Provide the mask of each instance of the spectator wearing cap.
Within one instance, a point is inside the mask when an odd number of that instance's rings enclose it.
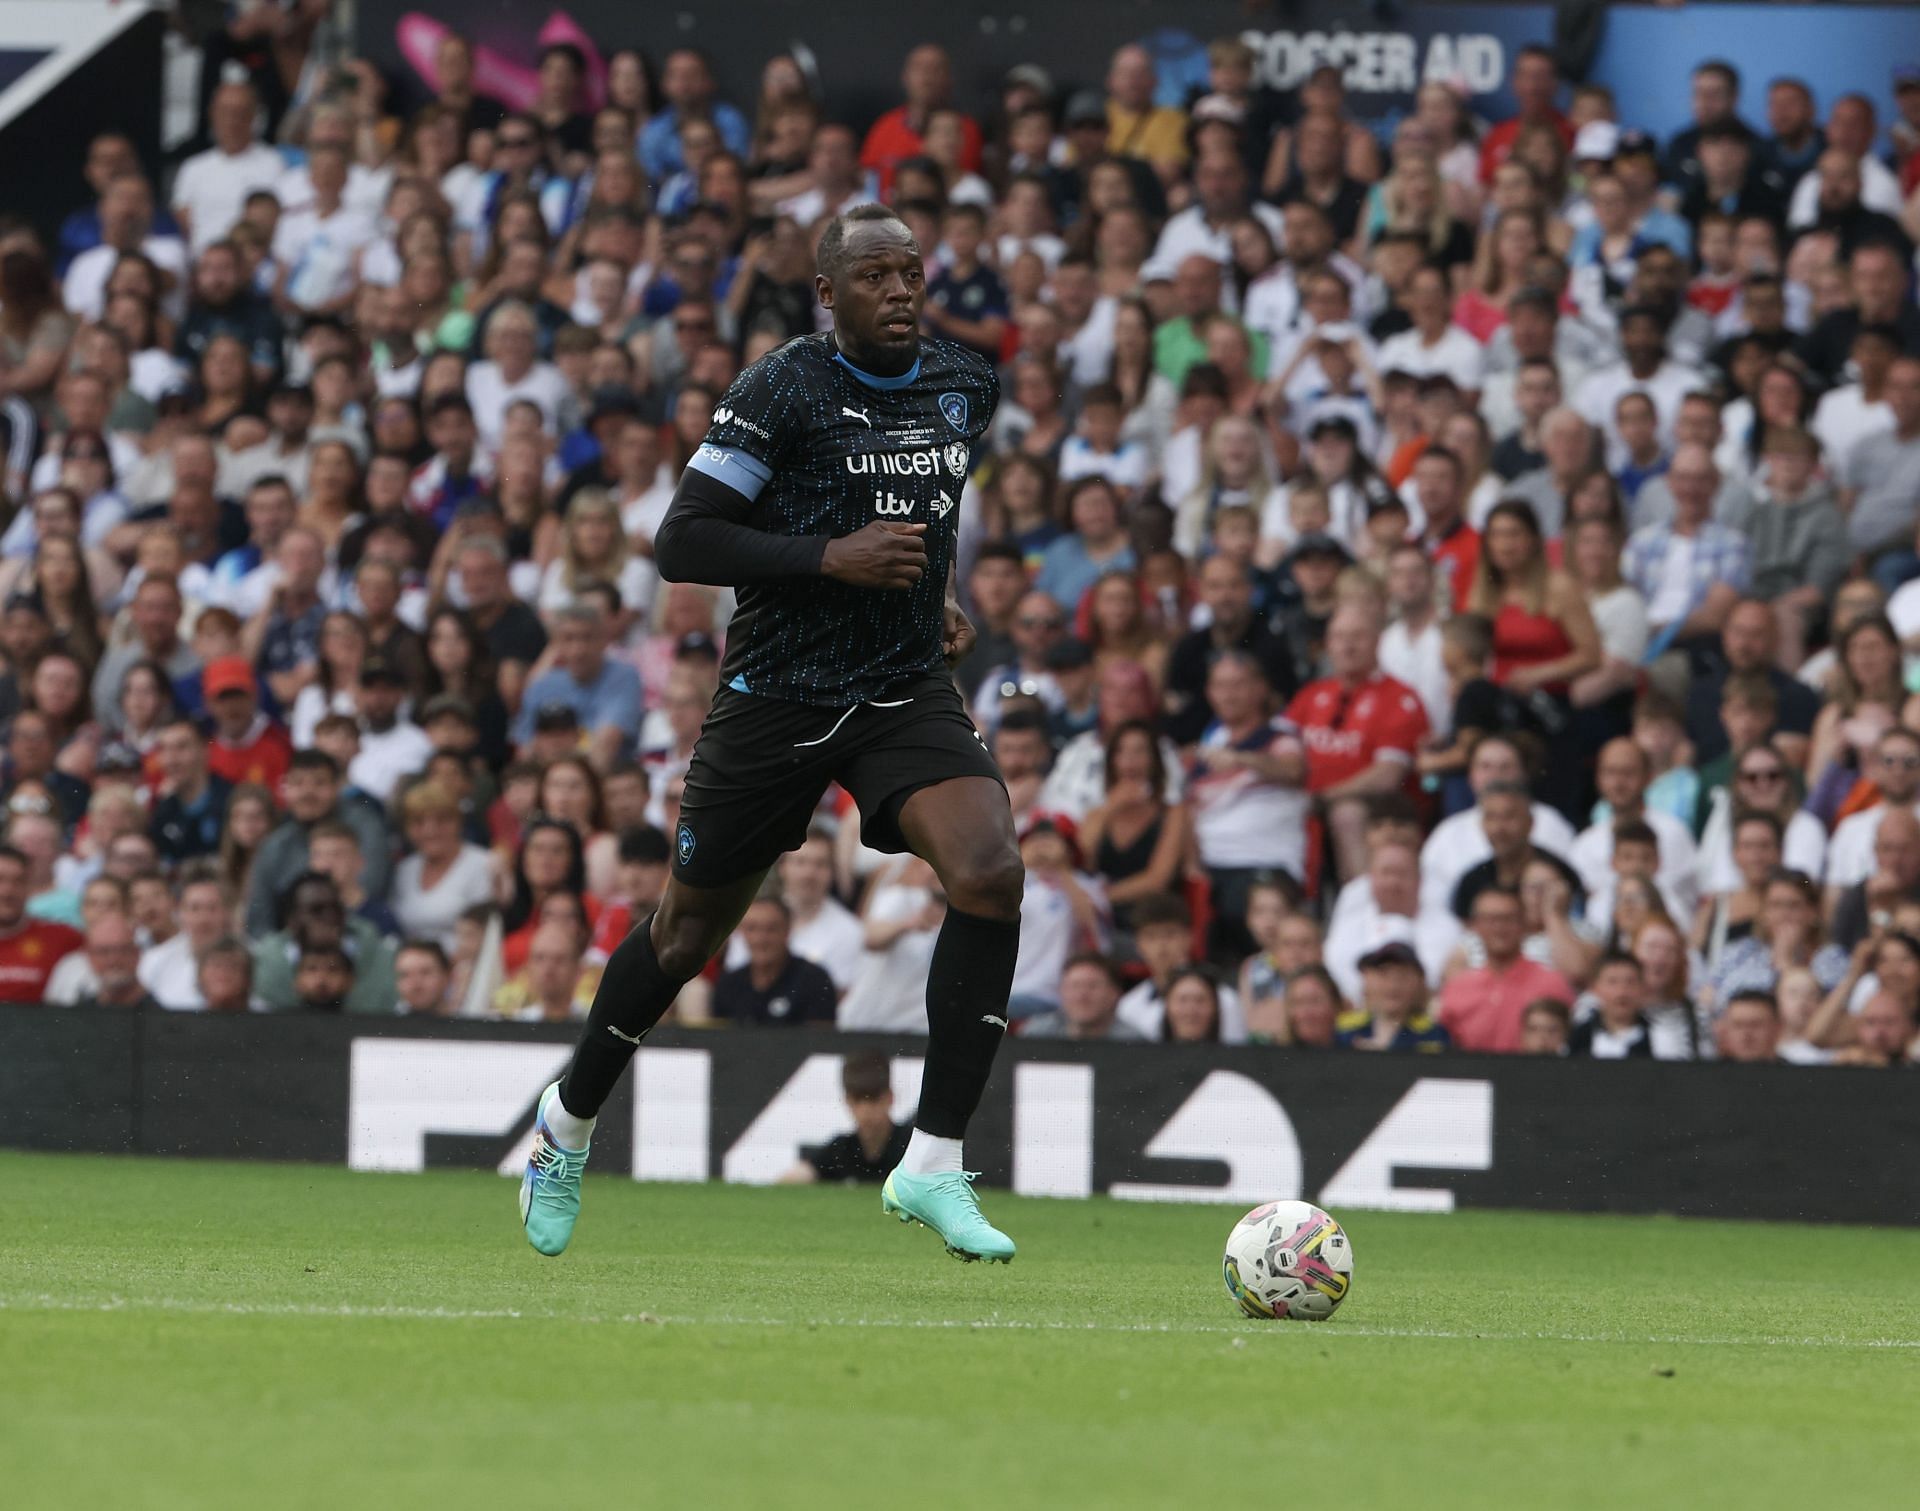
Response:
[[[1696,141],[1697,159],[1686,174],[1680,211],[1698,235],[1702,218],[1712,211],[1737,219],[1756,216],[1777,224],[1784,222],[1786,185],[1759,154],[1759,140],[1743,122],[1724,118],[1700,129]]]
[[[795,954],[791,947],[791,917],[786,903],[776,895],[765,894],[749,905],[739,931],[746,945],[747,961],[741,968],[723,972],[713,988],[712,1013],[718,1019],[741,1026],[780,1027],[833,1025],[838,991],[825,969]]]
[[[257,681],[244,656],[217,657],[202,673],[203,701],[213,719],[213,732],[206,755],[210,772],[232,786],[251,782],[278,794],[292,760],[292,744],[285,730],[260,710]]]
[[[218,852],[232,782],[211,770],[206,736],[196,721],[184,717],[171,719],[160,730],[155,750],[161,779],[149,830],[162,859],[170,865]],[[262,785],[278,786],[277,775]]]
[[[433,751],[433,744],[423,730],[402,712],[408,690],[400,666],[380,655],[369,654],[361,664],[358,696],[359,750],[348,771],[349,783],[385,806],[401,780],[420,771]]]
[[[171,577],[153,576],[144,579],[135,591],[130,614],[135,639],[107,652],[95,673],[91,687],[94,715],[109,735],[121,728],[120,689],[129,669],[140,662],[151,661],[159,665],[173,682],[197,675],[201,668],[200,658],[178,635],[183,603],[178,583]]]
[[[1032,1016],[1020,1024],[1020,1037],[1040,1040],[1059,1039],[1099,1042],[1145,1042],[1144,1034],[1117,1015],[1122,986],[1116,969],[1104,955],[1085,951],[1070,958],[1059,978],[1059,1006],[1053,1010]]]
[[[842,1063],[842,1090],[853,1129],[824,1143],[802,1146],[797,1162],[780,1176],[780,1184],[840,1183],[847,1184],[877,1184],[883,1181],[904,1155],[911,1130],[910,1125],[893,1121],[894,1096],[890,1082],[890,1065],[884,1053],[873,1049],[848,1055]]]
[[[267,1011],[286,1011],[323,1006],[357,1015],[392,1015],[395,999],[392,944],[368,920],[349,915],[333,880],[317,871],[302,871],[282,895],[275,915],[281,927],[261,933],[253,947],[254,975],[253,990]],[[301,980],[310,956],[332,961],[337,955],[339,970],[323,991]]]
[[[1460,926],[1442,896],[1423,894],[1417,841],[1409,831],[1388,831],[1383,824],[1370,842],[1366,870],[1343,887],[1323,944],[1322,959],[1348,1001],[1359,1001],[1361,990],[1360,964],[1368,954],[1390,943],[1412,948],[1428,980],[1437,983],[1460,938]]]
[[[1470,923],[1485,952],[1485,965],[1456,972],[1439,993],[1437,1019],[1459,1051],[1483,1053],[1517,1053],[1522,1047],[1521,1024],[1531,1004],[1544,997],[1571,1005],[1574,993],[1562,974],[1521,954],[1524,924],[1521,898],[1510,886],[1485,887],[1475,898]]]
[[[1045,666],[1060,691],[1060,704],[1048,711],[1048,739],[1056,746],[1096,728],[1099,717],[1096,670],[1093,649],[1086,641],[1068,635],[1048,647],[1045,656]]]
[[[608,627],[604,613],[583,603],[563,610],[555,616],[553,666],[528,685],[517,729],[522,743],[532,739],[535,714],[554,703],[570,708],[577,717],[596,765],[604,770],[618,758],[632,754],[643,711],[639,675],[631,665],[607,657]]]
[[[391,871],[391,840],[379,811],[363,800],[343,801],[340,768],[332,758],[318,749],[294,752],[284,782],[286,819],[261,841],[254,858],[247,901],[247,933],[256,937],[269,933],[279,918],[277,903],[282,894],[308,869],[310,832],[323,820],[334,819],[348,826],[358,838],[363,859],[362,886],[369,898],[385,898]]]
[[[1439,1053],[1450,1047],[1449,1033],[1428,1014],[1427,981],[1421,959],[1410,944],[1394,941],[1371,950],[1357,961],[1358,989],[1347,995],[1359,1006],[1341,1015],[1336,1023],[1337,1042],[1344,1048],[1396,1053]]]

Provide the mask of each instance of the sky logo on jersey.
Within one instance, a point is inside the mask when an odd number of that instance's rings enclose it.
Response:
[[[965,395],[957,392],[948,392],[940,395],[938,401],[940,412],[954,430],[964,433],[970,411],[969,402]]]
[[[945,490],[939,490],[930,506],[930,511],[936,519],[943,519],[955,508],[955,501]]]

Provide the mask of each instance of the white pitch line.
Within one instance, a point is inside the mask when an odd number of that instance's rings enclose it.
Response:
[[[1143,1335],[1217,1335],[1238,1338],[1261,1336],[1623,1345],[1867,1349],[1920,1349],[1920,1339],[1769,1336],[1748,1337],[1606,1334],[1540,1331],[1479,1332],[1380,1327],[1335,1322],[1324,1327],[1246,1324],[1177,1324],[1039,1321],[993,1317],[977,1319],[907,1318],[767,1318],[731,1315],[692,1317],[640,1313],[597,1315],[535,1310],[306,1303],[255,1304],[158,1297],[111,1297],[89,1300],[42,1295],[0,1296],[0,1311],[112,1313],[126,1311],[157,1311],[191,1315],[205,1315],[422,1321],[534,1321],[595,1325],[959,1331],[1022,1331]]]

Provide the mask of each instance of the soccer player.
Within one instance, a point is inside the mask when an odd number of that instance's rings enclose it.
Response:
[[[803,843],[819,796],[836,780],[855,797],[869,847],[921,856],[937,873],[949,901],[926,982],[929,1039],[920,1104],[905,1155],[883,1185],[883,1211],[933,1229],[957,1258],[1010,1261],[1016,1246],[983,1218],[962,1161],[962,1140],[1005,1030],[1024,882],[1008,796],[948,672],[976,639],[954,591],[957,500],[999,395],[991,363],[961,346],[919,336],[926,280],[920,247],[893,210],[864,204],[834,219],[819,243],[816,290],[834,329],[789,342],[743,372],[723,397],[655,538],[655,562],[664,579],[733,587],[739,593],[716,698],[692,755],[666,892],[657,910],[611,955],[570,1069],[543,1093],[519,1203],[529,1242],[548,1255],[565,1250],[580,1211],[581,1179],[595,1117],[646,1034],[735,929],[777,857]]]

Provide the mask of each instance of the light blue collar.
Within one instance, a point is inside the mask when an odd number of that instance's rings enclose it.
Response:
[[[882,390],[900,389],[911,384],[919,375],[921,363],[917,356],[910,370],[897,376],[885,376],[868,373],[851,362],[842,353],[835,351],[834,360],[843,366],[863,384],[869,387]]]

